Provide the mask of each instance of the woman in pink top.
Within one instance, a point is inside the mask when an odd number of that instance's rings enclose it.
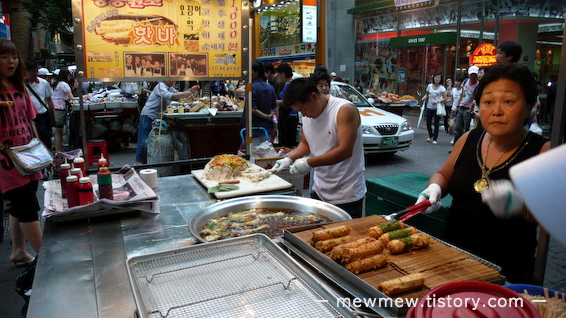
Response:
[[[35,136],[33,120],[36,116],[37,110],[26,91],[24,84],[26,73],[25,65],[21,61],[20,55],[13,43],[6,39],[0,38],[0,141],[9,147],[25,145]],[[41,171],[31,175],[23,176],[19,173],[10,159],[0,153],[0,191],[11,201],[11,206],[9,219],[12,243],[12,251],[10,260],[16,264],[30,264],[35,258],[26,251],[26,239],[37,254],[41,245],[42,235],[38,219],[39,204],[36,195],[38,184],[38,180],[42,178]]]

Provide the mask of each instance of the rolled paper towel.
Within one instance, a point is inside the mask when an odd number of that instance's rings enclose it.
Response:
[[[139,174],[142,180],[149,186],[153,189],[157,188],[158,183],[157,180],[157,170],[155,169],[142,169]]]

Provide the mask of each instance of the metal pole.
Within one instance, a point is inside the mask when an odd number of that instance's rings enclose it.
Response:
[[[457,19],[457,37],[456,44],[455,59],[454,64],[455,62],[454,69],[454,74],[455,78],[458,77],[457,70],[458,72],[459,64],[460,47],[461,35],[461,27],[462,9],[462,5],[461,1],[458,2]]]
[[[253,96],[252,91],[252,55],[249,49],[253,46],[248,45],[248,54],[247,58],[248,64],[247,71],[244,71],[244,76],[248,75],[247,78],[245,88],[246,92],[245,103],[245,111],[246,109],[245,118],[246,128],[245,141],[247,154],[250,160],[253,162],[252,145],[253,134],[252,119],[252,100]],[[253,19],[249,17],[248,28],[248,44],[252,44],[251,43],[253,38]]]
[[[497,0],[496,3],[495,21],[494,32],[494,46],[497,47],[498,45],[498,31],[499,27],[500,11],[500,0]]]
[[[84,108],[83,99],[82,97],[83,93],[82,86],[82,82],[79,82],[78,90],[79,94],[79,98],[80,120],[80,127],[82,138],[83,157],[86,158],[84,162],[88,162],[89,155],[88,150],[87,144],[86,127]],[[87,167],[87,171],[89,167]]]

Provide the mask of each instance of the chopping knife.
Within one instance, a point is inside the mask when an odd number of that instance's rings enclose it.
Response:
[[[426,200],[422,202],[408,207],[404,209],[394,213],[384,216],[383,217],[388,221],[392,221],[397,219],[398,218],[402,218],[399,220],[404,221],[423,211],[427,209],[431,204],[429,200]]]

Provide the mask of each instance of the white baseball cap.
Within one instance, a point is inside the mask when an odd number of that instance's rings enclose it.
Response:
[[[470,66],[468,70],[468,74],[478,74],[479,70],[479,67],[475,66]]]
[[[60,69],[57,69],[53,71],[54,76],[55,75],[59,75]]]
[[[45,76],[52,75],[47,68],[39,68],[38,71],[38,75],[41,76]]]
[[[331,71],[330,76],[336,76],[338,75],[334,72],[332,72]]]

